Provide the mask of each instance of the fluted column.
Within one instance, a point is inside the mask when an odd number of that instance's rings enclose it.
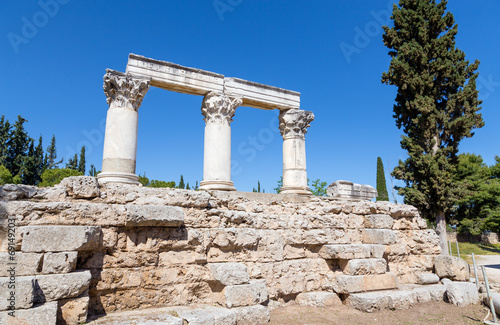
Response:
[[[283,186],[280,193],[287,194],[302,194],[309,195],[311,192],[307,185],[306,157],[305,142],[305,135],[310,124],[314,119],[314,113],[297,109],[281,110],[279,117],[280,124],[279,125],[280,131],[283,138]]]
[[[135,173],[136,164],[138,122],[138,110],[147,91],[150,85],[150,78],[144,78],[133,76],[116,71],[107,69],[104,78],[104,83],[103,87],[109,106],[106,123],[103,157],[102,172],[98,176],[100,182],[104,183],[113,182],[120,183],[139,184],[138,177]]]
[[[203,180],[200,184],[200,190],[219,190],[234,191],[235,189],[231,180],[231,131],[230,124],[235,113],[235,109],[243,102],[240,98],[231,98],[223,94],[211,92],[204,96],[201,110],[206,124],[205,128],[204,149],[204,157]]]

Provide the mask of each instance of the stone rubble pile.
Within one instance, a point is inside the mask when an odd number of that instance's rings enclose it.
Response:
[[[180,324],[183,319],[191,324],[259,324],[269,321],[269,310],[293,301],[303,306],[333,306],[343,303],[367,312],[388,308],[401,309],[423,302],[448,300],[457,305],[477,302],[468,283],[468,265],[461,260],[441,256],[437,234],[428,228],[414,207],[398,204],[291,195],[147,188],[128,185],[107,184],[100,186],[93,177],[70,177],[51,189],[9,185],[0,188],[0,323],[9,324],[7,299],[9,274],[5,272],[9,259],[8,222],[15,221],[16,320],[35,325],[34,319],[44,319],[43,324],[76,324],[94,319],[95,324],[113,324],[112,318],[135,310],[137,320],[146,308],[160,309],[161,324]],[[447,278],[454,282],[437,284]]]

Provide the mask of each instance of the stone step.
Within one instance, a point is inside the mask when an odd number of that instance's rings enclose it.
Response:
[[[358,310],[369,313],[386,309],[397,309],[395,310],[407,309],[419,303],[443,301],[445,295],[446,289],[445,285],[429,285],[425,286],[421,285],[405,285],[396,290],[376,291],[372,292],[351,294],[348,298],[348,305]]]
[[[344,260],[340,260],[340,266],[345,274],[350,275],[362,275],[379,274],[383,274],[387,272],[387,264],[386,260],[382,258],[383,259],[360,259]]]
[[[155,324],[162,325],[181,325],[185,324],[196,325],[242,325],[263,324],[270,321],[270,313],[267,307],[261,305],[257,305],[248,307],[229,308],[218,307],[207,305],[197,305],[192,307],[183,306],[145,309],[112,313],[89,322],[88,325],[137,325],[146,324],[151,325]]]
[[[367,275],[338,275],[335,279],[333,285],[334,291],[339,294],[348,294],[361,292],[394,289],[397,287],[397,280],[396,276],[392,273],[385,273],[387,274]]]
[[[342,244],[340,245],[324,245],[319,252],[320,256],[325,259],[339,259],[346,260],[355,259],[378,258],[382,258],[386,249],[386,245],[366,244]]]

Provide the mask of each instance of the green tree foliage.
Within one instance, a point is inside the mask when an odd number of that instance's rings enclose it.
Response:
[[[376,199],[376,201],[389,201],[389,197],[386,184],[386,180],[385,175],[382,159],[379,157],[377,157],[377,168],[376,183],[378,195]]]
[[[193,189],[193,190],[197,191],[199,189],[199,185],[197,180],[195,184],[195,185]]]
[[[83,174],[76,170],[70,169],[61,169],[55,168],[53,169],[49,169],[45,170],[41,177],[43,181],[38,185],[41,187],[46,187],[53,186],[61,182],[64,178],[72,176],[82,176]]]
[[[191,189],[189,183],[189,181],[186,185],[186,188],[184,189],[189,190]]]
[[[66,169],[78,170],[78,155],[76,154],[73,156],[74,157],[69,159],[66,165]]]
[[[146,177],[146,173],[142,174],[144,175],[139,175],[139,179],[138,181],[144,186],[149,186],[150,183],[149,178]]]
[[[260,181],[258,181],[258,185],[256,190],[256,188],[253,188],[253,192],[261,193],[261,188]]]
[[[186,188],[185,187],[184,178],[183,180],[183,176],[181,173],[180,178],[180,180],[177,188],[182,189]]]
[[[85,150],[85,146],[82,146],[80,155],[80,159],[78,165],[78,171],[82,173],[83,174],[85,174],[86,168]]]
[[[6,164],[9,153],[8,147],[7,145],[10,138],[11,126],[8,120],[5,119],[5,115],[0,118],[0,165],[4,165]]]
[[[148,186],[150,187],[157,188],[175,188],[175,184],[176,185],[174,181],[169,181],[169,182],[157,180],[151,180]]]
[[[440,238],[440,244],[443,254],[447,254],[446,231],[445,216],[450,214],[455,203],[453,193],[453,174],[458,161],[457,156],[459,142],[465,137],[472,137],[473,129],[482,127],[484,123],[481,116],[476,83],[479,60],[471,64],[465,58],[464,52],[455,47],[455,38],[458,28],[451,13],[446,12],[447,0],[438,3],[434,0],[400,0],[399,6],[394,5],[391,18],[395,25],[391,28],[384,26],[383,40],[392,59],[388,71],[383,73],[381,82],[398,87],[394,108],[394,115],[398,128],[402,128],[405,134],[402,138],[401,145],[408,153],[408,158],[404,161],[400,161],[393,173],[396,178],[404,181],[407,186],[398,188],[399,195],[404,195],[404,201],[417,207],[425,218],[436,216],[436,230]]]
[[[458,198],[452,216],[455,222],[458,222],[458,232],[467,233],[477,235],[485,231],[489,231],[500,232],[500,157],[495,157],[496,163],[492,166],[487,166],[483,161],[482,157],[472,154],[461,154],[455,175],[456,190],[455,194]]]
[[[63,159],[56,161],[57,159],[57,155],[56,142],[55,135],[52,136],[51,142],[48,148],[47,147],[47,151],[46,158],[47,156],[46,168],[49,169],[58,168],[59,163],[62,163]]]
[[[318,196],[327,196],[327,192],[326,189],[328,184],[326,183],[328,182],[324,182],[319,179],[317,179],[312,182],[312,187],[311,192],[312,190],[313,195]],[[308,182],[309,184],[309,179]]]
[[[92,164],[90,165],[89,176],[97,177],[98,174],[102,172],[101,171],[97,171],[94,165]],[[149,183],[149,180],[148,181]]]
[[[24,123],[28,121],[20,116],[18,116],[18,119],[14,125],[13,129],[10,133],[6,143],[8,150],[5,166],[10,171],[12,175],[19,175],[21,176],[23,165],[25,158],[28,154],[29,147],[32,140],[28,135],[24,127]]]
[[[283,188],[283,176],[280,176],[280,178],[277,182],[277,187],[273,189],[275,192],[279,194],[281,191],[282,186]]]
[[[6,167],[2,165],[0,165],[0,185],[9,184],[13,183],[13,179],[12,175]]]

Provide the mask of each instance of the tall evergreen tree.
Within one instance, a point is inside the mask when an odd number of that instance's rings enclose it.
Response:
[[[10,137],[11,130],[11,126],[8,120],[5,119],[5,115],[0,118],[0,165],[6,165],[7,158],[9,154],[8,148],[7,144]]]
[[[36,171],[35,151],[34,146],[34,141],[32,140],[31,139],[27,155],[23,157],[23,164],[20,172],[23,185],[24,184],[31,185],[35,185]]]
[[[400,0],[399,5],[394,5],[391,18],[395,25],[391,28],[384,26],[383,40],[392,59],[388,71],[383,73],[381,82],[398,87],[394,108],[394,115],[398,128],[403,128],[404,134],[401,143],[403,149],[407,150],[409,158],[400,162],[393,172],[395,177],[405,182],[406,187],[398,188],[399,195],[404,195],[405,203],[415,205],[425,217],[436,217],[436,231],[439,236],[442,253],[447,255],[446,218],[454,205],[452,176],[457,163],[458,145],[462,139],[473,135],[472,129],[483,127],[484,123],[481,116],[476,83],[479,60],[470,65],[463,51],[455,47],[455,39],[458,29],[452,14],[446,11],[447,1],[443,0],[437,4],[435,0]]]
[[[180,180],[178,186],[179,189],[184,189],[185,187],[184,178],[183,180],[183,176],[181,173],[180,178]]]
[[[382,159],[379,157],[377,157],[377,170],[376,183],[378,195],[376,199],[376,201],[389,201],[388,191],[387,190],[385,174]]]
[[[199,185],[197,180],[193,189],[194,190],[198,190],[199,189]]]
[[[80,155],[80,159],[78,165],[78,171],[82,173],[83,174],[85,174],[86,166],[85,168],[86,163],[85,154],[85,146],[82,146]]]
[[[52,136],[51,142],[48,148],[47,149],[47,162],[46,164],[48,169],[58,168],[58,164],[62,163],[63,159],[56,161],[57,157],[56,142],[55,135]]]
[[[18,119],[14,125],[14,127],[5,145],[8,147],[8,155],[6,160],[5,167],[10,171],[13,176],[20,175],[22,170],[23,165],[23,161],[28,154],[28,150],[32,139],[28,135],[24,127],[24,123],[28,121],[20,116],[18,116]]]
[[[66,169],[69,169],[78,171],[78,155],[76,154],[73,156],[74,157],[69,159],[67,164],[66,165]]]

